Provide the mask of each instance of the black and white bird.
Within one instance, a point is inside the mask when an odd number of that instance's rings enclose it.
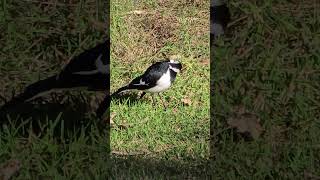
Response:
[[[225,34],[226,28],[228,24],[230,21],[230,14],[229,9],[226,4],[226,1],[224,0],[211,0],[210,5],[210,33],[212,36],[213,37],[217,37],[222,35]]]
[[[164,104],[162,99],[159,93],[164,91],[170,88],[170,87],[176,78],[176,74],[180,72],[182,68],[182,64],[178,61],[171,59],[165,59],[167,60],[160,61],[153,64],[140,76],[134,79],[128,84],[120,88],[115,92],[112,94],[112,98],[113,97],[121,92],[128,90],[132,90],[134,89],[143,91],[143,92],[140,97],[141,99],[147,92],[154,93],[158,93],[163,104],[166,107]],[[152,98],[154,98],[153,95]]]
[[[54,90],[60,89],[81,88],[85,88],[90,91],[107,91],[110,86],[110,77],[109,68],[110,62],[109,55],[110,43],[108,39],[104,42],[99,44],[93,48],[85,51],[71,60],[63,69],[60,73],[54,75],[47,78],[43,80],[38,81],[26,87],[24,91],[20,94],[14,97],[1,108],[2,110],[20,103],[26,102],[48,93]]]

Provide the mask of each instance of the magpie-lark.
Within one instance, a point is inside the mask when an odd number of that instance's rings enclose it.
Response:
[[[226,4],[225,0],[211,0],[210,5],[210,33],[213,37],[217,37],[222,35],[225,34],[226,27],[230,20],[230,14],[229,9]]]
[[[121,92],[128,90],[132,90],[134,89],[143,91],[143,92],[140,97],[141,99],[146,93],[147,92],[154,93],[158,93],[159,96],[164,106],[166,107],[159,93],[164,91],[170,88],[175,79],[177,74],[181,71],[182,67],[181,63],[175,60],[171,59],[167,59],[155,63],[150,66],[144,73],[144,74],[134,79],[128,84],[120,88],[115,92],[112,94],[112,98],[113,97]],[[153,98],[153,103],[154,103],[154,99]]]
[[[28,101],[57,89],[84,88],[90,91],[106,91],[110,88],[109,78],[110,80],[109,67],[110,63],[109,54],[110,44],[109,39],[93,48],[85,51],[76,57],[71,60],[63,69],[60,73],[54,75],[43,80],[38,81],[26,87],[24,91],[20,94],[18,96],[14,97],[1,108],[2,110],[16,104]]]

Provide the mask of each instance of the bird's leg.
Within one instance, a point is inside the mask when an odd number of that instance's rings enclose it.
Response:
[[[143,92],[140,97],[139,99],[141,99],[146,93],[147,92]]]
[[[156,105],[154,97],[154,94],[152,94],[153,107],[154,106],[155,108]]]
[[[163,100],[161,95],[160,94],[159,92],[158,94],[163,105],[165,109],[167,109],[167,105]]]

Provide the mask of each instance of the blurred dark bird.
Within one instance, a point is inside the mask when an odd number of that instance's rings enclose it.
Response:
[[[43,80],[40,80],[26,87],[24,91],[20,94],[14,97],[1,108],[1,111],[20,103],[26,102],[48,93],[54,90],[61,89],[81,88],[85,88],[90,91],[107,91],[110,86],[110,76],[109,69],[110,61],[109,57],[110,43],[108,39],[104,42],[99,44],[93,48],[85,51],[71,60],[63,69],[60,73],[54,75],[47,78]]]
[[[225,34],[226,28],[228,24],[230,21],[230,13],[225,1],[223,0],[211,0],[210,7],[210,35],[213,37],[217,37],[222,35]]]

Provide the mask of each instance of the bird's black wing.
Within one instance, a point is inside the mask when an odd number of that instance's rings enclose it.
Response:
[[[136,86],[136,89],[143,90],[154,87],[157,83],[157,82],[167,70],[169,68],[169,64],[164,61],[160,62],[157,62],[152,65],[147,69],[143,75],[134,79],[130,84]]]
[[[107,57],[109,56],[109,52],[110,46],[107,40],[104,42],[99,44],[93,48],[88,50],[86,50],[79,55],[72,59],[64,68],[60,74],[62,75],[60,76],[67,75],[79,72],[84,72],[91,71],[96,69],[96,65],[95,63],[97,59],[101,56],[101,59],[104,65],[109,64],[111,63],[107,61],[111,61]]]
[[[58,76],[57,80],[59,81],[59,85],[63,88],[78,87],[86,87],[90,90],[103,90],[109,87],[109,80],[110,75],[108,71],[110,69],[106,66],[110,64],[109,54],[109,50],[110,46],[109,41],[105,41],[104,43],[99,44],[95,47],[91,49],[87,50],[71,60]],[[102,66],[106,68],[105,72],[101,72],[97,67],[97,61],[100,61]]]
[[[169,67],[168,60],[164,60],[166,61],[157,62],[153,64],[146,70],[144,74],[134,79],[127,85],[120,88],[115,92],[111,95],[112,97],[123,91],[131,89],[135,89],[142,90],[148,89],[154,87],[157,83],[157,82],[161,77],[166,72]]]

